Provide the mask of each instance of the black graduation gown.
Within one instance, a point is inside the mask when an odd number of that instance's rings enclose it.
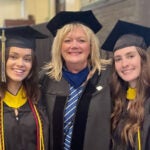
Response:
[[[29,104],[27,103],[18,109],[19,112],[18,117],[16,117],[13,109],[9,107],[4,103],[4,131],[5,149],[8,150],[36,150],[37,141],[36,134],[36,126],[34,118],[30,108]],[[47,145],[48,137],[48,122],[46,116],[45,116],[43,111],[40,109],[40,115],[42,118],[44,122],[44,136],[46,144]],[[46,147],[47,150],[47,146]]]
[[[144,107],[145,111],[144,121],[142,126],[140,130],[141,136],[141,146],[142,150],[150,150],[150,98],[148,98],[145,102],[145,103]],[[128,146],[120,142],[120,140],[116,135],[115,137],[115,141],[116,141],[114,145],[114,148],[111,149],[116,150],[139,150],[138,146],[138,142],[137,135],[135,137],[135,146],[133,149],[132,147],[128,145]],[[124,113],[123,116],[122,116],[120,121],[124,121],[123,120],[126,116],[127,113]],[[116,129],[120,131],[118,132],[121,132],[121,129]]]
[[[110,70],[106,70],[101,72],[101,74],[95,73],[92,78],[88,82],[84,90],[78,103],[77,110],[75,115],[74,126],[72,137],[71,150],[108,150],[110,141],[110,127],[111,101],[109,88],[108,83],[108,78],[110,74]],[[47,107],[47,113],[49,118],[50,124],[50,150],[63,150],[64,136],[63,129],[64,111],[66,103],[68,99],[69,91],[69,85],[67,81],[63,78],[58,82],[49,78],[46,74],[41,80],[42,88],[41,86],[42,92],[42,98],[41,102]]]

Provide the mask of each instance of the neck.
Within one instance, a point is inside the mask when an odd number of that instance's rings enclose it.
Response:
[[[136,81],[133,81],[129,83],[129,87],[132,88],[136,88]]]
[[[79,72],[85,68],[86,68],[87,64],[83,64],[85,65],[81,64],[83,65],[79,64],[71,65],[73,64],[69,65],[66,64],[67,69],[71,72],[74,73],[78,73]]]
[[[14,82],[16,83],[12,82],[9,82],[7,85],[7,90],[14,95],[16,95],[22,84],[21,82]]]

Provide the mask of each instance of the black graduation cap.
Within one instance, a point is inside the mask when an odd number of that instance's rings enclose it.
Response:
[[[48,37],[48,36],[34,29],[30,26],[18,26],[20,27],[4,28],[0,28],[0,32],[1,48],[1,80],[2,82],[6,82],[5,71],[5,48],[8,47],[14,46],[17,47],[26,48],[30,48],[34,50],[35,50],[35,40],[38,39],[43,39]]]
[[[60,12],[48,22],[47,27],[54,37],[56,34],[57,30],[61,28],[65,25],[73,22],[78,22],[83,24],[87,26],[91,29],[92,29],[94,33],[96,33],[100,30],[102,26],[96,18],[91,10],[87,10],[89,11],[62,11]]]
[[[38,39],[43,39],[48,37],[48,36],[36,30],[30,26],[18,26],[20,27],[4,28],[0,28],[0,35],[2,35],[2,31],[6,32],[4,33],[6,38],[6,47],[15,46],[25,48],[30,48],[34,50],[35,50],[35,40]]]
[[[103,44],[101,48],[104,50],[111,51],[112,51],[129,46],[136,46],[141,48],[146,49],[149,47],[150,43],[150,28],[140,25],[123,21],[119,20],[116,24],[107,38]]]

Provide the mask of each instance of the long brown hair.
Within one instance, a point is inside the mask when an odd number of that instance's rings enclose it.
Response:
[[[34,50],[32,50],[32,66],[31,70],[29,74],[23,81],[23,85],[25,89],[26,93],[28,99],[32,100],[33,102],[37,102],[37,99],[38,101],[40,95],[40,91],[38,85],[38,74],[37,70],[38,72],[37,65],[38,65],[37,62],[36,56]],[[3,98],[4,94],[5,96],[5,92],[7,89],[7,81],[6,82],[6,83],[0,81],[0,99]],[[6,62],[7,62],[9,54],[9,52],[10,48],[6,48]],[[6,76],[6,81],[7,79],[7,78]]]
[[[129,115],[124,119],[124,122],[122,126],[121,132],[117,133],[121,139],[122,142],[128,144],[129,142],[131,146],[134,147],[134,139],[135,135],[142,124],[144,119],[144,104],[146,100],[150,95],[150,69],[149,70],[150,60],[149,55],[146,51],[138,47],[136,48],[141,58],[141,72],[139,77],[137,81],[137,85],[136,89],[137,91],[136,100],[132,101],[130,107],[127,114]],[[112,125],[112,132],[113,134],[116,130],[117,132],[118,123],[119,123],[123,113],[126,108],[126,92],[128,87],[128,83],[124,81],[120,78],[115,70],[114,60],[113,62],[113,66],[112,79],[110,84],[112,100],[114,105],[113,110],[111,117]]]

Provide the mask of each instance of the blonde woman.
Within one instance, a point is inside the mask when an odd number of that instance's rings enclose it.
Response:
[[[52,57],[51,62],[47,64],[44,69],[45,74],[41,76],[42,98],[42,103],[46,106],[48,115],[50,122],[50,149],[57,150],[100,150],[109,150],[110,128],[110,102],[109,87],[107,83],[107,79],[109,75],[109,71],[107,69],[107,65],[110,61],[103,60],[101,59],[99,49],[99,40],[95,34],[101,29],[101,25],[95,17],[92,11],[80,11],[78,12],[62,12],[58,13],[55,17],[50,20],[47,27],[53,35],[54,39],[52,47]]]

